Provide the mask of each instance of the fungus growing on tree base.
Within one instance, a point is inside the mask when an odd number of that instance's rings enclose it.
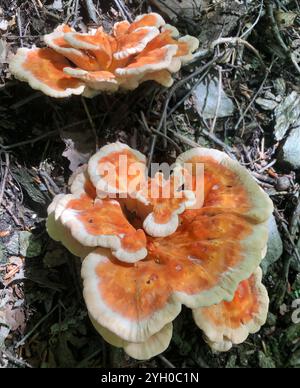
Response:
[[[179,71],[182,65],[193,59],[193,52],[197,50],[199,42],[196,38],[188,36],[179,38],[172,28],[167,26],[162,17],[155,13],[140,15],[132,24],[125,21],[116,23],[111,34],[106,33],[102,27],[95,29],[88,33],[79,33],[67,25],[60,25],[51,33],[44,36],[44,41],[48,48],[19,49],[10,62],[10,69],[17,79],[28,82],[33,89],[39,90],[52,97],[60,98],[81,94],[92,97],[102,92],[114,93],[120,90],[132,90],[138,87],[143,82],[152,80],[166,87],[172,86],[173,80],[171,73]]]
[[[163,351],[169,344],[171,333],[171,324],[180,312],[182,304],[194,310],[195,316],[217,306],[233,306],[229,311],[234,311],[235,302],[234,295],[246,290],[251,302],[255,300],[260,286],[247,286],[265,254],[268,237],[268,220],[272,213],[272,202],[256,183],[246,169],[220,151],[198,148],[184,153],[177,160],[173,174],[166,181],[160,173],[153,179],[146,176],[146,157],[120,142],[106,146],[90,159],[88,165],[80,169],[70,180],[72,194],[57,197],[49,210],[49,231],[55,240],[61,240],[66,247],[79,256],[87,249],[87,255],[83,261],[82,268],[85,301],[94,326],[107,341],[123,348],[136,359],[148,358]],[[186,169],[186,163],[190,164],[190,188],[179,172]],[[193,206],[199,189],[199,179],[203,192],[203,200],[200,207]],[[230,345],[217,337],[212,346],[225,349]],[[230,339],[231,343],[236,343],[236,337],[231,337],[221,326],[218,330]],[[60,236],[52,232],[56,224],[59,229]],[[163,195],[168,184],[170,195]],[[210,339],[210,333],[204,325],[206,336]],[[204,171],[197,168],[198,164],[204,165]],[[255,329],[249,324],[249,332]],[[149,228],[149,218],[152,223]]]

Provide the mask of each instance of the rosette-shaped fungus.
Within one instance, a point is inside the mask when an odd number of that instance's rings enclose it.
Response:
[[[237,345],[243,343],[249,335],[258,332],[265,323],[267,319],[269,304],[269,299],[267,291],[262,282],[262,271],[259,267],[258,270],[247,280],[240,283],[234,297],[233,301],[229,302],[224,301],[219,304],[210,307],[195,309],[193,313],[195,321],[198,327],[203,330],[206,340],[213,350],[220,352],[225,352],[231,349],[233,345]]]
[[[152,80],[166,87],[170,87],[173,83],[172,73],[179,71],[182,65],[193,58],[192,53],[199,47],[199,42],[196,38],[189,36],[179,37],[179,33],[173,26],[168,26],[160,15],[155,13],[140,15],[132,24],[126,21],[116,23],[111,34],[106,33],[102,27],[86,33],[79,33],[66,25],[60,25],[51,33],[44,36],[44,41],[48,48],[20,48],[10,62],[10,70],[17,79],[28,82],[33,89],[40,90],[49,96],[59,98],[81,94],[91,97],[102,92],[115,92],[120,89],[127,90],[133,90],[145,81]]]
[[[245,301],[245,318],[240,316],[236,319],[239,323],[251,317],[257,325],[264,320],[254,319],[259,308],[258,286],[247,286],[247,281],[257,269],[265,253],[268,236],[267,222],[272,213],[272,202],[256,183],[246,169],[220,151],[199,148],[186,152],[178,158],[173,174],[166,181],[159,172],[154,178],[147,178],[145,157],[119,142],[102,148],[70,181],[71,194],[57,197],[49,208],[48,232],[55,240],[59,240],[72,252],[83,258],[82,269],[84,296],[90,317],[96,329],[109,343],[122,348],[135,359],[147,359],[164,351],[168,346],[172,336],[172,322],[180,312],[182,304],[194,310],[196,317],[200,309],[226,302],[235,304],[234,294],[248,291],[246,297],[253,294],[253,309],[249,312]],[[233,344],[240,341],[220,326],[220,337],[212,337],[211,341],[222,350],[221,344],[224,338]],[[195,206],[199,178],[204,198],[200,207]],[[204,175],[199,175],[198,164],[204,165]],[[249,323],[247,335],[257,328]],[[190,181],[188,186],[185,171],[189,171]],[[171,189],[167,196],[165,188],[169,185]],[[203,329],[210,339],[206,325]],[[241,342],[245,332],[241,330]]]

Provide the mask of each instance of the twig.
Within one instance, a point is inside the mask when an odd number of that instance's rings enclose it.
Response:
[[[8,176],[10,160],[9,158],[9,154],[7,153],[5,153],[5,164],[6,162],[5,170],[1,185],[0,196],[0,207],[1,207],[5,190],[6,185]]]
[[[95,5],[94,6],[93,0],[84,0],[84,3],[87,10],[89,16],[91,20],[95,23],[99,22],[98,21]]]
[[[79,7],[79,0],[74,0],[75,4],[73,8],[73,10],[72,14],[74,15],[74,19],[72,23],[72,27],[73,25],[74,27],[77,22],[77,19]]]
[[[21,47],[23,47],[23,37],[22,24],[20,8],[17,8],[17,23],[19,34],[19,36]]]
[[[9,151],[15,148],[21,147],[29,144],[33,144],[48,137],[51,137],[56,135],[59,134],[59,130],[54,130],[39,136],[34,139],[23,141],[11,145],[5,146],[0,144],[0,149],[4,150],[5,151]]]
[[[290,225],[291,237],[292,235],[293,240],[294,240],[298,231],[298,225],[300,218],[300,196],[298,199],[298,202],[294,212],[292,218]]]
[[[216,47],[216,46],[224,44],[231,44],[235,45],[237,44],[241,44],[245,46],[255,54],[259,60],[263,68],[266,69],[266,66],[258,50],[254,47],[247,41],[239,37],[229,37],[225,38],[220,38],[212,42],[210,49],[213,51]]]
[[[55,197],[61,191],[50,176],[49,176],[47,172],[41,169],[39,170],[39,174],[42,178],[47,187],[48,190],[53,197]],[[51,184],[51,188],[50,186]],[[53,191],[52,189],[53,187]]]
[[[174,364],[173,364],[166,358],[162,355],[160,355],[158,356],[165,365],[169,368],[176,368]]]
[[[81,125],[89,121],[88,119],[84,119],[86,120],[81,120],[67,125],[62,127],[62,128],[48,132],[33,139],[19,142],[17,143],[6,146],[0,144],[0,150],[7,151],[30,144],[34,144],[46,138],[51,137],[52,137],[58,134],[62,131],[67,129],[72,128],[75,126]],[[91,115],[92,119],[97,118],[103,116],[101,113],[97,115],[92,116]]]
[[[218,145],[222,147],[227,154],[232,158],[236,160],[237,159],[235,155],[234,156],[234,151],[230,146],[226,144],[214,134],[204,129],[203,128],[202,133]]]
[[[294,52],[292,52],[290,58],[291,56],[291,60],[294,65],[296,69],[299,73],[300,75],[300,67],[297,61],[296,56]]]
[[[149,128],[144,112],[141,112],[141,121],[139,118],[138,120],[143,126],[148,133],[153,134],[164,137],[167,141],[173,145],[179,153],[182,153],[182,149],[179,146],[173,139],[168,136],[165,136],[165,134],[161,132],[159,132],[153,128]]]
[[[213,59],[204,65],[188,76],[184,78],[178,82],[173,86],[169,92],[165,102],[162,114],[160,121],[156,130],[157,132],[161,132],[161,131],[164,126],[164,134],[167,135],[167,129],[166,122],[169,104],[173,96],[177,90],[178,89],[184,85],[192,79],[205,71],[209,68],[218,60],[219,56],[215,56]],[[157,139],[157,136],[153,137],[150,151],[154,151]]]
[[[219,112],[221,104],[222,90],[222,70],[220,66],[217,66],[219,76],[218,89],[218,96],[216,109],[213,121],[211,128],[211,133],[214,133],[215,128]]]
[[[169,110],[167,117],[168,118],[183,104],[190,95],[194,92],[201,82],[205,79],[209,72],[209,70],[208,69],[192,87],[184,97],[176,103],[176,104],[173,108]]]
[[[17,358],[15,357],[11,354],[3,349],[0,349],[0,352],[12,363],[20,367],[24,367],[31,368],[33,367],[25,361]]]
[[[295,243],[290,232],[289,231],[287,225],[285,224],[285,220],[283,220],[278,210],[275,207],[275,214],[276,216],[279,220],[285,233],[285,234],[293,248],[292,251],[292,253],[294,253],[299,263],[300,263],[300,254],[298,248]]]
[[[300,68],[297,62],[293,52],[291,50],[286,44],[283,39],[281,35],[280,30],[278,25],[274,14],[273,1],[269,0],[267,0],[267,13],[269,17],[275,38],[280,46],[284,52],[284,53],[290,60],[299,74],[300,74]]]
[[[273,60],[270,66],[267,70],[263,81],[259,89],[252,99],[251,101],[242,115],[239,119],[236,125],[235,124],[235,129],[236,131],[239,127],[239,126],[244,119],[246,115],[256,100],[259,95],[262,91],[265,84],[272,69],[273,65],[275,61]]]
[[[51,12],[44,8],[43,11],[44,14],[49,16],[57,21],[61,21],[61,17]],[[68,18],[69,20],[69,17]]]
[[[241,44],[245,46],[255,54],[258,58],[261,64],[265,70],[266,66],[258,50],[254,47],[247,41],[244,39],[240,37],[228,37],[226,38],[219,38],[212,42],[209,48],[203,50],[203,49],[200,50],[193,55],[194,59],[191,63],[203,58],[214,52],[215,48],[220,45],[225,44],[230,44],[234,45]]]
[[[234,150],[223,142],[213,134],[212,134],[208,131],[204,129],[202,131],[204,135],[208,137],[210,140],[214,141],[217,145],[221,146],[228,155],[232,158],[236,160],[237,159],[233,152],[234,152]],[[193,148],[195,148],[199,147],[199,144],[183,135],[178,133],[175,131],[171,129],[169,129],[169,133],[170,132],[182,142],[187,145]]]
[[[262,0],[260,6],[260,10],[257,18],[255,22],[242,34],[240,38],[242,38],[242,39],[247,37],[259,22],[264,12],[264,1]]]
[[[21,107],[38,98],[42,96],[41,92],[36,92],[21,100],[17,102],[10,106],[11,109],[15,109],[15,110]]]
[[[99,147],[99,141],[96,128],[91,114],[90,113],[90,112],[85,99],[83,96],[81,99],[83,105],[91,127],[95,140],[95,146],[97,151]]]
[[[289,54],[290,52],[289,48],[288,48],[283,39],[280,33],[280,31],[277,23],[275,18],[273,6],[274,2],[271,0],[267,0],[267,13],[270,19],[273,31],[274,34],[277,41],[281,47],[284,51],[285,54]]]
[[[97,356],[101,353],[101,349],[97,349],[97,350],[92,353],[92,354],[88,356],[80,362],[77,366],[77,368],[79,368],[86,367],[86,363],[92,359]]]
[[[178,133],[175,131],[171,129],[169,129],[169,133],[170,132],[183,143],[193,148],[195,148],[199,147],[199,144],[196,142],[183,135]]]
[[[259,170],[259,171],[257,172],[262,173],[274,166],[277,162],[277,159],[274,159],[274,160],[264,167]]]
[[[33,329],[28,332],[15,346],[15,348],[17,348],[24,345],[25,343],[28,339],[36,330],[40,325],[44,322],[56,311],[59,306],[59,304],[57,304],[53,309],[38,322],[33,328]]]
[[[153,157],[154,153],[157,140],[158,136],[157,135],[153,135],[152,140],[151,146],[148,159],[148,164],[147,166],[149,170],[153,159]]]
[[[128,20],[130,22],[134,21],[133,20],[130,13],[129,12],[126,7],[122,0],[114,0],[114,2],[116,5],[123,18],[124,19]]]
[[[36,2],[35,0],[32,0],[33,5],[35,9],[36,13],[39,18],[41,18],[41,16],[37,7]]]
[[[15,216],[10,208],[6,205],[4,201],[3,202],[2,207],[3,205],[3,207],[11,217],[13,220],[16,226],[21,227],[23,226],[19,221],[16,216]]]

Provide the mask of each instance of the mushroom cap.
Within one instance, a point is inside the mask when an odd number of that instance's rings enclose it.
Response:
[[[267,222],[271,216],[273,211],[273,204],[270,198],[260,187],[255,181],[246,169],[223,152],[213,149],[199,148],[195,148],[186,152],[179,156],[176,163],[182,167],[186,166],[186,170],[193,166],[194,172],[197,165],[203,165],[205,169],[204,174],[204,181],[200,188],[204,187],[204,205],[200,212],[221,213],[230,211],[233,214],[238,214],[255,224]],[[195,176],[194,179],[194,185],[196,185]]]
[[[179,31],[176,27],[169,24],[166,24],[161,28],[162,32],[168,31],[170,32],[172,37],[174,38],[178,38],[180,36],[180,32]]]
[[[178,45],[168,45],[163,47],[156,49],[144,54],[143,53],[139,56],[135,58],[132,62],[125,67],[120,68],[116,69],[116,74],[123,77],[130,76],[136,76],[143,75],[143,76],[147,73],[151,73],[162,70],[167,69],[171,65],[173,58],[176,54],[178,49]]]
[[[193,54],[199,47],[199,40],[196,38],[192,36],[187,35],[178,39],[178,42],[179,48],[177,52],[177,56],[180,57],[182,64],[185,64],[190,62],[193,58]]]
[[[138,360],[148,360],[164,352],[168,347],[171,341],[173,332],[173,327],[172,323],[168,324],[161,330],[155,334],[145,341],[139,343],[129,342],[117,336],[109,330],[105,328],[99,324],[91,317],[90,318],[92,323],[97,331],[104,339],[107,342],[113,346],[120,348],[123,348],[126,353],[131,357]]]
[[[151,73],[148,73],[143,76],[140,80],[139,82],[142,83],[148,81],[154,81],[159,84],[167,88],[169,88],[174,84],[174,80],[171,75],[169,71],[165,70],[162,70]]]
[[[166,237],[174,233],[177,229],[179,225],[179,215],[183,213],[188,208],[194,206],[196,201],[194,193],[191,191],[183,191],[179,189],[183,185],[182,174],[174,174],[167,180],[165,180],[163,174],[157,173],[153,179],[149,179],[144,188],[136,194],[136,199],[148,207],[149,213],[144,220],[143,227],[148,234],[153,237]]]
[[[115,335],[129,342],[139,343],[144,342],[157,333],[174,320],[181,310],[181,304],[175,301],[167,292],[168,286],[164,278],[158,279],[154,274],[150,277],[144,262],[140,262],[135,265],[130,265],[122,263],[114,258],[109,251],[101,249],[97,249],[84,260],[82,267],[82,275],[84,286],[84,298],[90,315],[94,322],[107,329]],[[154,263],[151,264],[154,271]]]
[[[122,21],[114,24],[113,31],[113,36],[117,38],[128,33],[129,32],[130,24],[128,21]]]
[[[52,97],[59,98],[67,97],[73,94],[78,95],[82,94],[86,86],[80,81],[64,73],[63,68],[70,66],[69,61],[63,56],[49,48],[34,48],[30,49],[24,48],[20,48],[10,61],[10,70],[17,79],[28,82],[33,89],[42,91],[44,93]]]
[[[162,27],[166,24],[163,18],[157,13],[147,13],[149,14],[144,14],[137,17],[134,22],[130,25],[128,33],[129,32],[130,33],[140,28],[147,27],[154,27],[158,28],[158,29]]]
[[[159,29],[155,27],[142,27],[135,30],[128,34],[122,35],[117,38],[117,51],[113,54],[115,59],[120,60],[130,57],[131,55],[135,55],[142,52],[146,47],[148,43],[152,41],[155,37],[159,35],[160,33]]]
[[[145,182],[146,178],[146,159],[144,155],[124,144],[118,142],[105,146],[89,160],[88,167],[88,172],[93,185],[96,187],[98,195],[103,196],[123,195],[127,196],[132,191],[136,191],[137,187]]]
[[[262,282],[262,271],[259,267],[256,272],[247,280],[240,283],[236,292],[234,298],[231,302],[222,302],[217,305],[193,310],[194,319],[198,327],[203,330],[206,340],[211,348],[216,351],[225,352],[231,349],[235,345],[241,344],[248,338],[249,334],[253,334],[258,332],[262,326],[266,323],[269,305],[269,299],[267,291]]]
[[[91,71],[96,71],[101,70],[100,66],[96,58],[92,55],[83,50],[80,50],[73,47],[65,40],[65,34],[74,32],[74,30],[66,25],[63,24],[58,26],[53,32],[44,36],[44,41],[46,45],[65,57],[70,61],[80,68],[84,70]]]
[[[74,256],[79,257],[83,259],[90,253],[94,250],[94,248],[85,246],[81,244],[72,236],[70,231],[65,228],[60,221],[55,219],[55,213],[56,207],[59,202],[65,195],[57,195],[53,200],[51,204],[48,209],[48,217],[46,223],[46,229],[49,235],[54,241],[61,242]]]
[[[83,81],[87,87],[96,91],[103,91],[112,93],[116,92],[119,88],[119,84],[114,74],[107,71],[100,71],[90,72],[76,68],[66,67],[64,69],[64,73],[76,79]]]
[[[111,37],[103,31],[103,28],[98,28],[93,34],[89,33],[86,34],[73,32],[68,32],[64,34],[64,40],[72,47],[81,50],[86,50],[94,56],[97,60],[102,71],[103,70],[107,70],[112,62],[112,54]]]
[[[96,199],[97,195],[96,190],[91,181],[90,180],[87,170],[87,165],[82,165],[84,166],[79,167],[72,175],[69,180],[68,184],[69,184],[71,194],[79,195],[86,194],[92,199]]]
[[[70,232],[73,238],[84,246],[91,247],[102,247],[111,249],[115,257],[124,262],[131,263],[144,259],[147,255],[145,233],[141,230],[137,230],[128,222],[123,213],[120,204],[114,200],[108,200],[94,199],[86,194],[64,195],[56,204],[55,213],[55,220],[61,222]]]

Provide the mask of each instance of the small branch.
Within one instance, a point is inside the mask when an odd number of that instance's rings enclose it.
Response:
[[[266,66],[258,50],[254,47],[247,41],[241,38],[237,37],[229,37],[225,38],[220,38],[212,42],[210,49],[213,51],[216,47],[217,46],[223,44],[233,44],[231,45],[241,44],[245,46],[255,54],[259,60],[263,68],[266,69]]]
[[[138,120],[147,132],[147,133],[156,135],[161,136],[165,139],[176,148],[177,152],[181,153],[183,152],[182,150],[176,142],[168,136],[163,133],[158,131],[153,128],[151,128],[150,129],[143,111],[142,113],[141,111],[141,119],[138,118]]]
[[[29,140],[22,141],[17,143],[5,146],[0,143],[0,150],[7,151],[30,144],[34,144],[46,138],[55,136],[56,135],[60,133],[60,131],[66,130],[75,126],[81,125],[84,124],[90,120],[86,119],[84,120],[77,121],[75,122],[67,125],[60,128],[41,135],[33,139]],[[92,119],[97,118],[103,116],[102,114],[98,114],[98,115],[91,116]]]
[[[2,180],[1,188],[0,193],[0,207],[1,207],[4,195],[6,185],[8,176],[10,160],[9,158],[9,154],[7,153],[5,153],[5,162],[6,164],[5,169],[4,176]]]
[[[8,361],[16,365],[17,366],[25,368],[32,368],[32,366],[23,360],[19,359],[15,357],[11,354],[3,349],[1,349],[0,352],[1,353],[8,359]]]
[[[32,330],[27,333],[15,346],[15,348],[17,348],[24,345],[25,343],[32,334],[34,334],[34,333],[40,325],[46,321],[57,309],[59,306],[59,304],[58,304],[46,315],[34,326]]]
[[[300,263],[300,253],[297,246],[294,241],[292,236],[284,220],[277,209],[275,207],[275,213],[276,217],[280,222],[283,230],[288,240],[292,246],[292,252],[290,253],[294,254],[299,263]]]
[[[280,31],[277,23],[275,18],[273,6],[273,1],[267,0],[267,13],[270,19],[272,27],[273,32],[277,41],[283,50],[285,54],[289,54],[290,52],[289,48],[288,48],[283,39],[280,33]]]
[[[274,14],[274,10],[273,3],[271,0],[267,0],[267,13],[269,17],[274,35],[277,42],[280,46],[284,52],[284,53],[288,58],[294,66],[297,72],[300,74],[300,67],[296,60],[294,54],[284,41],[281,35],[279,27]]]
[[[93,0],[84,0],[84,4],[88,14],[91,20],[95,23],[99,22],[98,21],[98,19],[95,6],[93,2]]]
[[[81,98],[84,109],[88,118],[89,124],[90,122],[91,129],[93,133],[95,141],[95,147],[97,151],[99,147],[99,141],[95,124],[94,123],[92,116],[90,113],[88,106],[84,97]]]
[[[42,140],[46,138],[54,136],[58,134],[59,134],[59,130],[54,130],[39,136],[34,139],[23,141],[13,144],[6,146],[0,144],[0,150],[9,151],[15,148],[21,147],[29,144],[33,144]]]
[[[259,22],[262,16],[263,16],[264,10],[264,2],[263,0],[261,1],[260,10],[258,16],[256,20],[241,36],[241,38],[245,38],[249,35]]]
[[[235,157],[233,148],[226,144],[214,134],[210,132],[205,129],[203,129],[202,132],[203,134],[216,144],[223,148],[224,150],[232,159],[237,160],[236,155]]]
[[[293,240],[294,240],[298,231],[298,225],[300,218],[300,198],[299,196],[297,205],[294,211],[290,225],[291,237],[292,235]]]
[[[218,116],[221,104],[222,90],[222,70],[220,66],[217,66],[218,70],[219,77],[218,86],[218,96],[216,109],[213,121],[211,128],[211,133],[214,133],[215,128],[217,121]]]
[[[160,355],[158,356],[165,365],[166,366],[169,368],[176,368],[174,364],[173,364],[166,358],[162,355]]]
[[[23,46],[23,37],[22,24],[20,8],[17,8],[17,23],[19,34],[20,41],[21,45],[22,48]]]
[[[133,21],[132,17],[127,8],[123,2],[122,0],[114,0],[114,2],[122,16],[124,20],[131,22]]]
[[[244,119],[246,115],[262,91],[266,82],[268,78],[272,68],[274,64],[274,61],[273,61],[268,69],[267,68],[266,74],[262,83],[259,89],[252,99],[251,101],[244,112],[239,119],[235,127],[235,131],[236,130],[240,127],[239,126]]]

